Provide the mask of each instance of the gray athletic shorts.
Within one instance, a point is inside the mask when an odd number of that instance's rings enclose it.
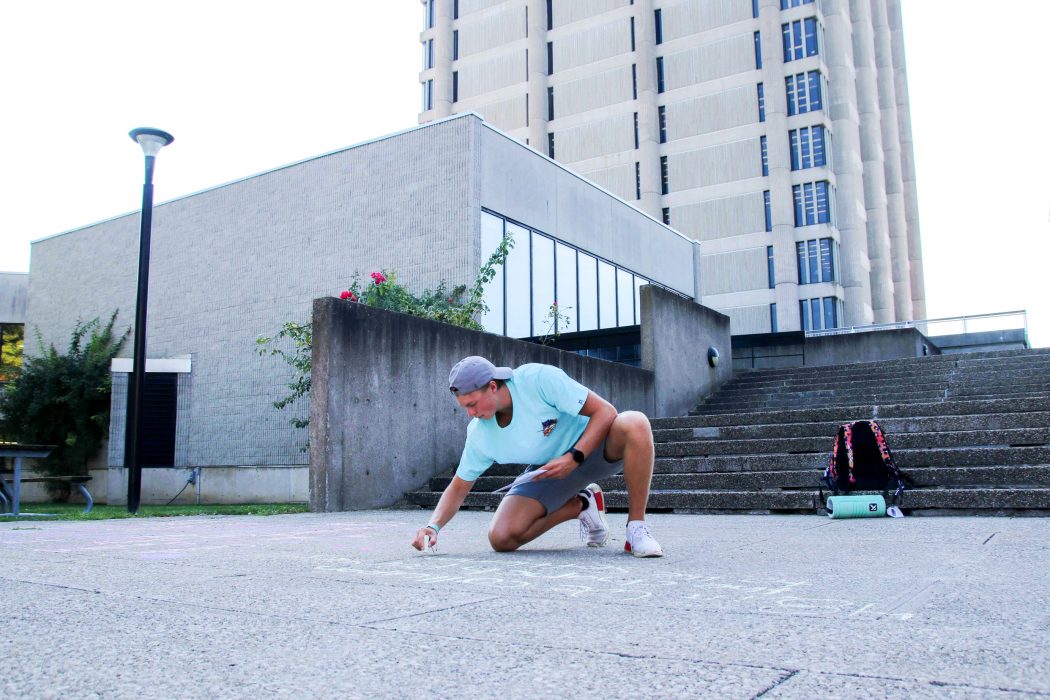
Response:
[[[508,495],[523,496],[539,501],[549,514],[561,507],[590,483],[619,474],[623,468],[622,460],[615,462],[609,462],[604,459],[605,441],[578,467],[564,479],[547,479],[521,484],[509,490]]]

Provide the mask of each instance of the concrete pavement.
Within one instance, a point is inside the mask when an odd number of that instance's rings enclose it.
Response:
[[[1050,697],[1050,520],[1043,518],[919,518],[833,521],[819,516],[653,515],[650,521],[668,556],[651,561],[622,554],[624,515],[610,514],[613,537],[607,549],[580,548],[572,522],[514,554],[493,554],[484,537],[490,513],[462,512],[442,533],[437,554],[421,555],[407,546],[426,511],[384,511],[257,517],[206,517],[74,522],[0,522],[0,596],[2,600],[0,696],[15,698],[463,697],[617,697],[808,698],[812,697],[975,698]]]

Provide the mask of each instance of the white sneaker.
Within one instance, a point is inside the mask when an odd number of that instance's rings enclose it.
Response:
[[[591,483],[577,495],[587,500],[587,507],[583,509],[579,515],[581,537],[589,547],[598,547],[605,546],[608,540],[608,528],[605,517],[605,510],[604,495],[601,488],[597,484]]]
[[[627,535],[624,550],[636,557],[663,557],[663,552],[660,546],[652,536],[650,529],[645,521],[636,520],[627,523]]]

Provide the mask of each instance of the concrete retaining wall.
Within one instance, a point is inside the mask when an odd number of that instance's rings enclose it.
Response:
[[[806,338],[805,343],[805,366],[822,366],[868,362],[891,359],[941,354],[938,346],[916,329],[907,328],[840,335]]]
[[[700,398],[707,396],[732,377],[733,369],[729,317],[649,284],[641,288],[640,300],[641,322],[642,366],[655,372],[655,396],[654,417],[682,416],[696,406]],[[708,361],[708,347],[714,347],[720,355],[718,366],[712,369]]]
[[[446,389],[449,369],[462,357],[475,354],[488,357],[497,364],[513,367],[530,362],[553,364],[610,401],[621,411],[632,409],[654,415],[654,373],[483,332],[472,331],[331,298],[314,300],[310,446],[310,506],[312,511],[339,511],[389,506],[400,500],[405,492],[422,487],[431,476],[458,463],[469,419]]]

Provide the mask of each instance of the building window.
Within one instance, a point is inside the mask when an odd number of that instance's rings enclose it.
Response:
[[[553,42],[547,42],[547,75],[553,75]]]
[[[435,0],[426,0],[425,23],[425,28],[429,29],[434,27],[435,14]]]
[[[424,44],[423,50],[424,56],[423,55],[424,70],[432,69],[434,66],[433,39],[428,39]]]
[[[634,147],[636,150],[639,149],[639,116],[637,112],[634,112],[633,116],[634,126]]]
[[[662,56],[656,58],[657,70],[658,93],[663,93],[665,90],[664,61]]]
[[[764,122],[766,118],[765,112],[764,95],[764,84],[760,82],[757,85],[758,107],[759,117],[759,122]]]
[[[453,60],[459,60],[459,51],[458,30],[454,30],[453,35]]]
[[[662,210],[662,220],[664,224],[669,226],[671,225],[670,212],[670,208],[665,206]]]
[[[452,99],[453,103],[458,102],[458,71],[453,71],[452,78]]]
[[[635,19],[634,16],[630,17],[630,32],[631,48],[631,52],[636,51],[636,46],[635,23]]]
[[[548,136],[548,155],[551,159],[555,159],[554,142],[554,133],[549,131]]]
[[[433,80],[429,79],[423,85],[423,111],[427,111],[433,108]]]
[[[548,121],[554,121],[554,93],[553,86],[547,88],[548,104],[547,117]]]
[[[552,11],[553,7],[553,0],[546,0],[547,27],[548,32],[553,29],[553,15]]]
[[[782,24],[783,39],[784,63],[818,54],[817,21],[815,17],[811,17]]]
[[[840,301],[835,297],[825,297],[821,298],[805,299],[799,301],[802,330],[807,331],[828,330],[838,327],[840,315],[839,311]]]
[[[835,282],[835,277],[837,250],[837,245],[831,237],[796,242],[796,252],[798,271],[798,284],[812,284],[822,282]]]
[[[752,6],[753,18],[759,18],[759,0],[752,0]]]
[[[768,285],[770,289],[775,289],[774,257],[774,246],[767,246],[767,257],[768,279]]]
[[[772,232],[771,209],[771,205],[770,190],[763,191],[765,224],[765,232]]]
[[[770,303],[770,328],[772,333],[777,333],[778,331],[777,315],[776,311],[777,303]]]
[[[656,44],[658,45],[663,43],[662,17],[662,13],[661,9],[657,9],[654,11],[655,19],[655,36]]]
[[[658,109],[659,143],[667,143],[667,131],[666,110],[666,106],[660,105]]]
[[[661,180],[661,191],[663,195],[669,194],[668,162],[667,156],[660,156]]]
[[[768,158],[767,137],[763,134],[760,138],[761,164],[763,176],[769,176]]]
[[[834,297],[824,297],[822,301],[824,314],[824,329],[830,329],[835,328],[839,326],[838,316],[838,307],[840,303],[838,299]]]
[[[793,171],[816,167],[826,166],[825,131],[824,127],[820,125],[791,130],[789,131],[791,151],[791,167]]]
[[[822,110],[822,77],[819,71],[811,71],[807,73],[800,73],[786,78],[786,88],[788,108],[788,116]]]
[[[638,89],[637,72],[637,68],[636,64],[632,64],[632,85],[633,99],[638,100]]]
[[[641,188],[640,167],[640,163],[636,161],[635,164],[636,193],[636,200],[641,200]]]
[[[459,18],[459,0],[454,0],[453,5],[453,18],[454,20]]]
[[[756,69],[762,70],[761,46],[760,37],[760,32],[756,31],[754,34],[754,45]]]
[[[799,227],[824,223],[831,223],[831,215],[829,203],[829,185],[827,181],[819,181],[792,186],[793,190],[795,213],[795,226]]]
[[[781,0],[780,5],[781,9],[784,10],[792,8],[801,6],[805,4],[812,4],[815,0]]]

